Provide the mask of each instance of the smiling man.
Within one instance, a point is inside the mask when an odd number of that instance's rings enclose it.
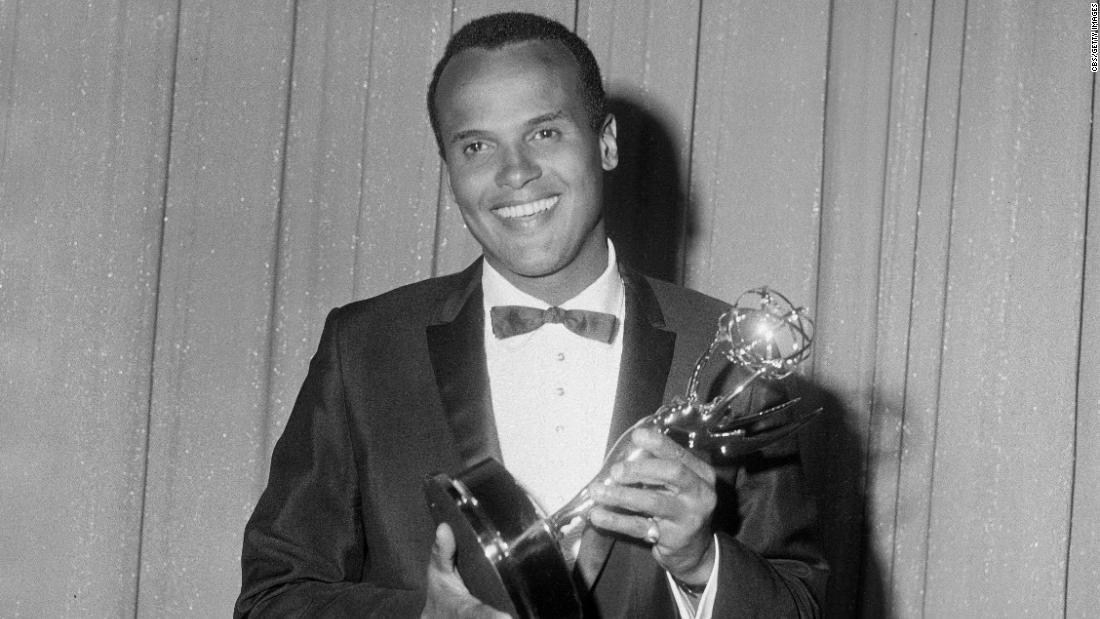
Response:
[[[602,170],[613,170],[618,160],[614,117],[599,118],[597,128],[585,108],[579,65],[560,42],[537,40],[516,43],[495,49],[469,48],[455,55],[446,63],[433,90],[436,124],[450,184],[468,229],[483,247],[485,260],[513,286],[554,306],[573,297],[597,279],[607,266],[608,249],[602,214]]]
[[[561,25],[537,16],[511,13],[485,17],[462,28],[450,41],[429,86],[428,108],[449,182],[468,229],[483,249],[483,258],[461,273],[422,282],[332,311],[289,422],[273,453],[270,481],[245,531],[244,582],[236,616],[367,616],[490,617],[502,615],[470,595],[455,568],[453,532],[433,525],[420,487],[426,475],[440,471],[454,474],[490,455],[502,461],[546,511],[555,511],[598,471],[608,442],[685,385],[696,355],[708,344],[724,304],[694,292],[642,276],[619,264],[603,225],[603,175],[618,165],[616,120],[606,112],[598,67],[584,43]],[[796,448],[785,444],[739,462],[706,463],[658,433],[635,436],[645,456],[615,469],[612,483],[592,489],[597,506],[575,531],[576,571],[589,615],[603,617],[816,616],[826,571],[814,534],[815,507],[804,494]]]

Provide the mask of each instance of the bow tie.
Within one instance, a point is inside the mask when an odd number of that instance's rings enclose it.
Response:
[[[501,339],[530,332],[547,323],[560,323],[572,332],[586,338],[608,343],[613,339],[617,326],[617,318],[611,314],[585,310],[565,310],[559,307],[551,307],[545,310],[523,306],[498,306],[491,308],[490,315],[493,333],[496,337]]]

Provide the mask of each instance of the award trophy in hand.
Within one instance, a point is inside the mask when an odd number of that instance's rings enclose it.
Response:
[[[662,433],[682,446],[713,458],[731,459],[753,453],[799,429],[822,410],[801,406],[798,397],[758,412],[734,416],[729,404],[757,379],[780,380],[790,375],[798,364],[808,357],[813,337],[813,324],[803,308],[796,308],[781,294],[763,286],[743,293],[732,308],[720,316],[716,335],[697,361],[685,392],[622,433],[591,483],[606,481],[613,464],[638,458],[641,450],[629,439],[634,428],[648,427]],[[581,603],[569,570],[574,558],[565,546],[563,531],[595,506],[587,486],[556,512],[546,517],[499,462],[489,458],[460,473],[455,479],[442,473],[429,477],[424,483],[429,505],[437,522],[447,522],[455,533],[458,569],[471,593],[484,602],[519,617],[581,617]],[[732,365],[738,378],[729,390],[707,402],[700,400],[698,389],[703,369],[718,355]]]

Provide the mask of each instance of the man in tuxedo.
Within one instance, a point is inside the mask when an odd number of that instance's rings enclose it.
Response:
[[[500,459],[549,512],[557,508],[596,473],[608,442],[684,387],[696,356],[708,345],[723,304],[704,295],[642,276],[619,264],[604,228],[602,175],[618,164],[615,118],[606,112],[598,67],[585,43],[558,23],[529,14],[499,14],[471,22],[454,35],[437,67],[427,94],[429,112],[451,187],[468,228],[483,249],[483,257],[461,273],[428,280],[332,311],[326,322],[320,344],[286,428],[273,453],[269,483],[247,527],[242,558],[244,581],[236,616],[504,616],[470,595],[454,564],[454,532],[433,523],[421,488],[426,475],[441,471],[454,475],[488,456]],[[637,431],[634,437],[644,456],[613,469],[611,483],[592,487],[596,505],[581,532],[576,568],[590,614],[606,617],[816,616],[827,571],[815,538],[815,508],[804,492],[796,444],[785,442],[738,462],[707,463],[658,433]]]

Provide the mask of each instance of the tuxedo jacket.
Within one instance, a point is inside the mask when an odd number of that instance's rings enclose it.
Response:
[[[331,311],[290,418],[273,451],[268,484],[246,528],[242,555],[243,587],[234,611],[237,617],[418,617],[425,602],[426,571],[435,528],[423,491],[425,476],[443,471],[453,476],[487,456],[500,458],[486,370],[480,260],[461,273],[420,282]],[[816,537],[816,510],[803,482],[796,442],[788,441],[736,462],[716,462],[718,502],[713,521],[720,543],[719,590],[713,617],[817,616],[827,570]],[[623,355],[608,445],[636,421],[684,390],[697,357],[713,339],[717,318],[728,306],[704,295],[620,268],[626,288]],[[601,617],[676,617],[675,606],[662,571],[643,542],[587,529],[577,566],[591,614]]]

